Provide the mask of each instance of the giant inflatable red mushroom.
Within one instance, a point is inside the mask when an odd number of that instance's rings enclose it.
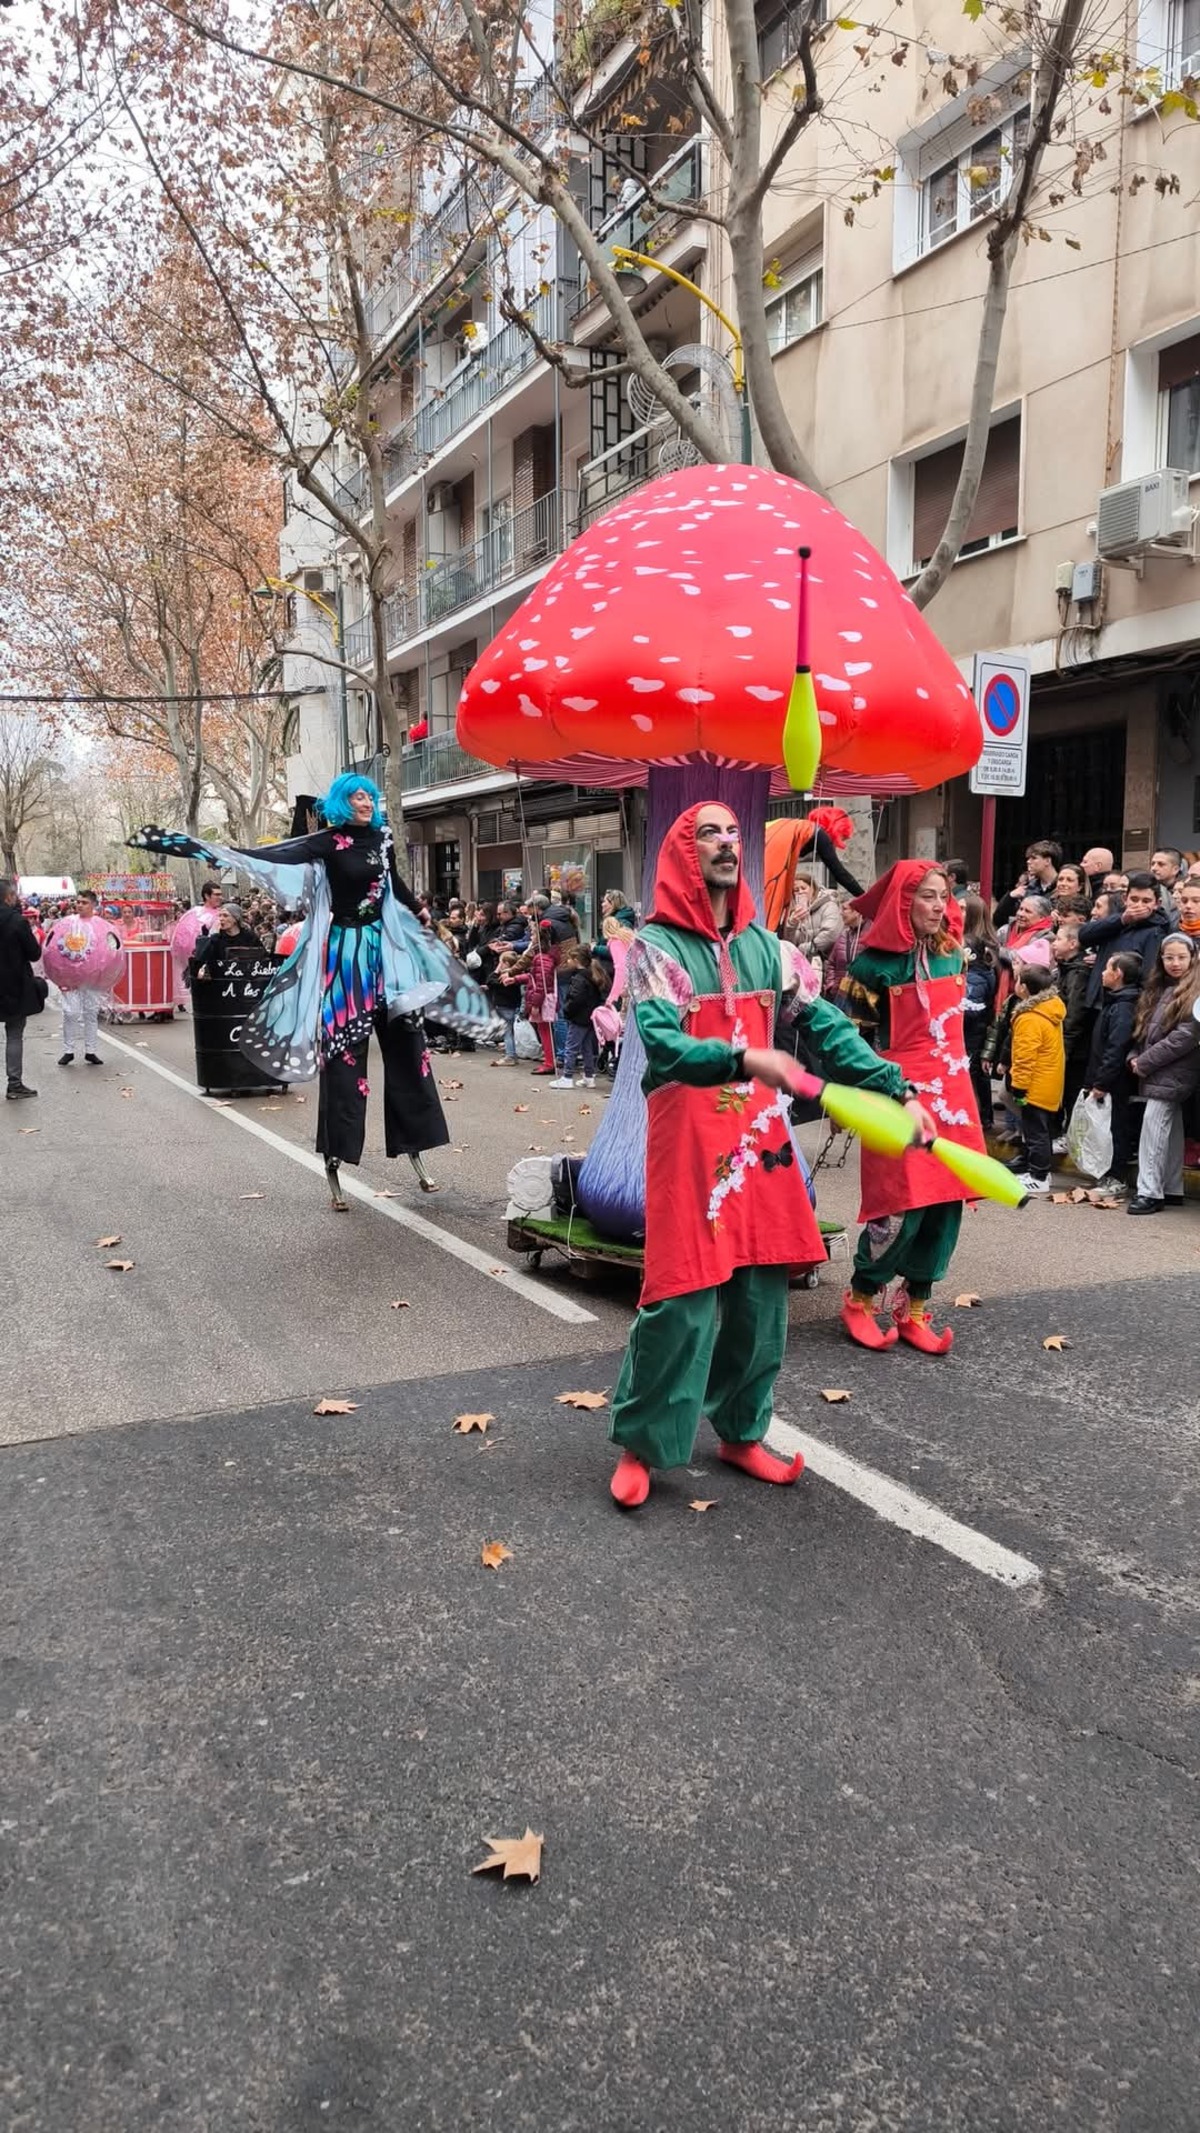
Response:
[[[648,786],[644,897],[648,897],[663,833],[691,802],[721,799],[740,815],[749,879],[761,903],[764,828],[768,795],[790,790],[782,765],[783,724],[797,662],[798,550],[809,548],[808,648],[821,740],[817,794],[895,796],[922,790],[971,768],[982,748],[979,715],[958,669],[882,558],[830,502],[786,476],[753,467],[700,465],[652,481],[615,506],[572,542],[473,666],[460,699],[457,732],[464,750],[525,775],[603,787]],[[619,1234],[637,1233],[641,1207],[640,1047],[631,1026],[612,1100],[584,1168],[584,1201],[593,1220]],[[611,1166],[616,1173],[596,1198],[597,1179]]]

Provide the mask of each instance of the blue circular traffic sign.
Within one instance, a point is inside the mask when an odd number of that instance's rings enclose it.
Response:
[[[1018,723],[1021,711],[1021,695],[1016,681],[1008,674],[998,673],[989,680],[984,691],[982,707],[984,719],[991,732],[1002,738],[1010,735]]]

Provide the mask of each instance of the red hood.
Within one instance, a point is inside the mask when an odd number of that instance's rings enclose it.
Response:
[[[936,868],[936,862],[911,858],[896,862],[861,896],[853,900],[848,907],[870,925],[867,943],[871,949],[900,953],[910,950],[916,945],[911,920],[911,909],[914,895],[922,880]],[[952,897],[947,907],[945,929],[958,941],[962,936],[962,907]]]
[[[697,817],[708,806],[721,803],[698,803],[679,815],[662,840],[656,870],[651,918],[717,941],[721,938],[715,921],[709,891],[701,874],[694,830]],[[735,889],[730,892],[729,905],[733,923],[727,938],[735,937],[755,920],[754,897],[745,879],[744,864]]]

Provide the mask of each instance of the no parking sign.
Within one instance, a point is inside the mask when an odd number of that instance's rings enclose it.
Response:
[[[1030,679],[1030,662],[1021,658],[976,654],[974,672],[974,694],[981,716],[984,740],[983,752],[970,774],[970,790],[976,794],[1020,797],[1025,793]]]

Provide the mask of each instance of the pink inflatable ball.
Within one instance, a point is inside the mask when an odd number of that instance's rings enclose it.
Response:
[[[50,930],[43,948],[43,962],[47,976],[65,992],[82,988],[108,991],[123,971],[125,956],[124,943],[115,927],[108,921],[98,918],[86,919],[76,914],[56,921]]]
[[[302,922],[296,920],[283,929],[276,939],[275,948],[276,955],[286,958],[293,953],[299,941],[302,930]]]
[[[217,930],[219,912],[197,906],[186,910],[175,925],[170,937],[170,951],[177,968],[181,971],[195,952],[205,933]]]

